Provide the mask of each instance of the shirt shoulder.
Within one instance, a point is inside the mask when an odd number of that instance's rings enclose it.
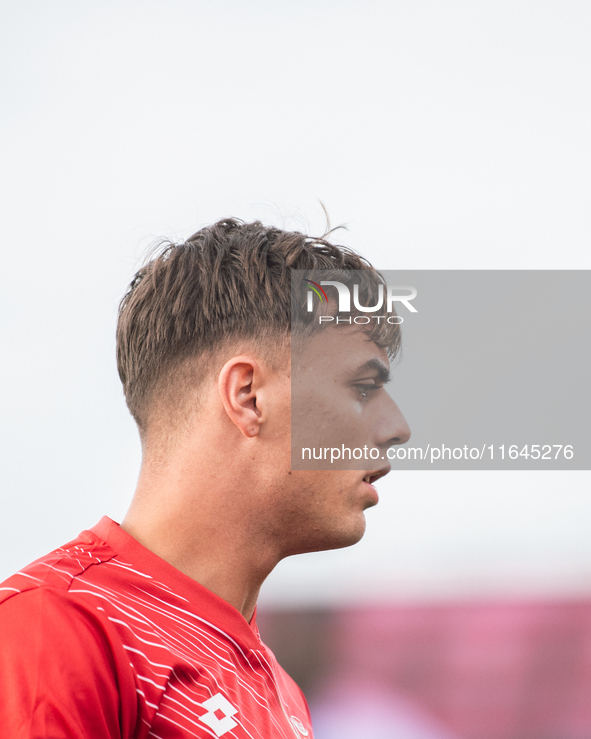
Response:
[[[99,540],[90,531],[84,531],[77,538],[29,564],[0,584],[0,605],[18,594],[42,588],[49,588],[67,592],[70,588],[73,581],[94,566],[107,562],[115,557],[115,553],[108,544]]]
[[[137,719],[135,683],[125,654],[99,611],[69,596],[66,589],[47,586],[27,588],[0,603],[0,631],[1,637],[0,660],[0,724],[3,728],[3,735],[14,737],[58,736],[67,739],[84,736],[90,739],[121,739],[132,736]]]

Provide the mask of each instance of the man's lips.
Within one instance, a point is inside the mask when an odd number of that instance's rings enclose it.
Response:
[[[389,466],[380,470],[376,470],[369,472],[363,477],[363,481],[371,485],[373,485],[376,481],[390,472],[391,467]]]

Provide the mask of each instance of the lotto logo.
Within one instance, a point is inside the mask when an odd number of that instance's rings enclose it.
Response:
[[[199,717],[199,720],[204,723],[215,732],[216,736],[221,736],[234,728],[238,724],[232,717],[238,711],[220,692],[213,696],[202,703],[202,705],[208,712]],[[218,714],[223,714],[222,718]]]
[[[309,733],[303,724],[300,719],[292,715],[290,718],[292,724],[301,735],[307,737]]]

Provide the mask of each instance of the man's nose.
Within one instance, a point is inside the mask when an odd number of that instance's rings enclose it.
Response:
[[[382,420],[378,431],[379,435],[379,445],[389,447],[395,445],[407,443],[411,435],[411,431],[405,418],[395,401],[391,397],[390,395],[386,394],[381,414]]]

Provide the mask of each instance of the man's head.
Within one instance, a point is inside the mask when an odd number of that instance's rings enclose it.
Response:
[[[263,531],[268,540],[277,539],[282,555],[350,544],[362,536],[364,525],[363,510],[376,502],[374,489],[362,480],[368,474],[358,470],[291,470],[291,413],[290,350],[293,339],[308,348],[324,342],[312,313],[298,309],[306,298],[299,282],[292,297],[291,272],[296,269],[312,276],[319,271],[345,281],[347,273],[364,271],[367,283],[378,284],[382,277],[362,258],[350,250],[303,234],[230,219],[202,229],[182,244],[169,244],[137,273],[121,303],[117,335],[118,366],[129,409],[138,424],[147,455],[168,458],[179,448],[177,477],[207,479],[221,491],[235,487],[225,499],[220,491],[213,510],[229,520],[240,510],[241,522],[248,519],[251,532]],[[370,331],[331,329],[336,351],[366,369],[357,378],[350,360],[341,381],[343,388],[355,387],[343,422],[359,421],[370,440],[384,447],[407,440],[408,428],[393,401],[381,401],[374,391],[357,387],[379,382],[381,373],[375,369],[399,348],[398,326],[383,325]]]
[[[176,416],[197,400],[196,390],[210,371],[212,357],[232,353],[242,345],[254,346],[271,362],[282,361],[289,348],[291,321],[290,270],[373,270],[365,260],[347,248],[333,245],[321,238],[316,239],[297,232],[288,232],[257,222],[246,224],[234,219],[226,219],[202,229],[181,244],[166,244],[159,254],[138,271],[120,305],[117,333],[117,363],[128,406],[143,436],[153,427],[160,428],[165,418],[174,425]]]

